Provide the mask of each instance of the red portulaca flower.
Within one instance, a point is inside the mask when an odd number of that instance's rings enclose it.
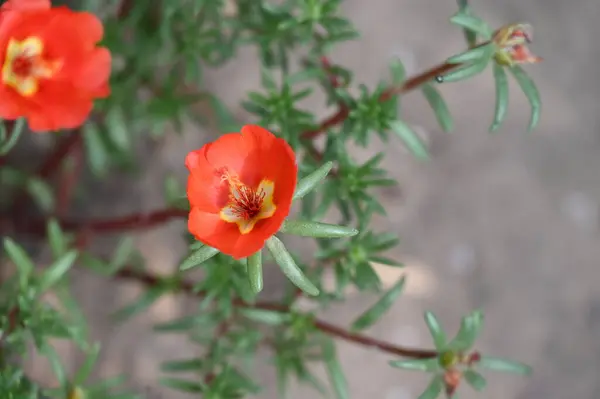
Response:
[[[260,250],[267,239],[276,233],[289,213],[297,179],[297,166],[294,152],[286,142],[259,126],[247,125],[242,128],[240,133],[229,133],[187,155],[185,163],[190,173],[187,186],[187,194],[191,208],[188,223],[189,232],[199,241],[237,259],[245,258]]]
[[[66,7],[51,7],[50,0],[8,0],[0,10],[0,63],[2,67],[0,82],[0,117],[11,121],[25,116],[32,131],[45,131],[74,128],[83,124],[91,112],[94,99],[108,96],[110,92],[108,84],[111,67],[111,56],[108,49],[96,46],[103,36],[103,26],[97,17],[87,12],[75,12]]]

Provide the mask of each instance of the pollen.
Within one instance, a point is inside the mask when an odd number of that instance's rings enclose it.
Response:
[[[251,232],[259,220],[270,218],[275,213],[276,207],[273,201],[273,196],[275,185],[271,180],[263,179],[255,189],[241,182],[238,177],[227,172],[222,175],[222,181],[228,185],[229,190],[228,203],[220,210],[220,218],[226,222],[238,224],[237,225],[241,234],[247,234]]]
[[[53,77],[62,65],[59,61],[46,59],[43,55],[44,49],[44,45],[41,39],[36,37],[29,37],[22,41],[18,41],[14,39],[10,39],[6,50],[6,55],[2,67],[2,82],[16,91],[21,95],[25,97],[30,97],[37,93],[39,89],[39,80]]]

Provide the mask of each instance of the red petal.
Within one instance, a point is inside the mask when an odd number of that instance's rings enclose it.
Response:
[[[237,259],[245,258],[260,250],[264,245],[266,239],[263,235],[250,233],[246,235],[241,235],[236,224],[228,223],[221,220],[218,214],[203,212],[196,208],[192,208],[189,217],[188,224],[188,228],[190,232],[197,240],[217,249],[223,253]]]
[[[223,168],[228,168],[233,171],[239,171],[242,167],[249,152],[250,151],[242,140],[242,136],[238,133],[229,133],[221,136],[215,141],[206,145],[206,158],[212,166],[214,170],[219,170]]]
[[[107,86],[107,82],[109,78],[111,70],[111,55],[107,48],[100,47],[93,50],[81,64],[77,75],[72,77],[75,86],[96,95],[95,97],[104,97],[109,94],[106,92]]]
[[[297,180],[297,167],[295,154],[291,148],[285,140],[276,137],[267,131],[259,127],[253,126],[248,126],[241,129],[249,128],[254,139],[256,148],[258,148],[248,158],[242,171],[243,181],[248,184],[252,185],[256,185],[263,179],[267,179],[275,182],[274,198],[274,202],[277,207],[275,215],[270,219],[266,221],[266,225],[277,224],[277,226],[270,228],[276,232],[284,218],[289,214],[291,203]],[[265,132],[270,136],[266,137]]]
[[[92,100],[76,99],[69,102],[64,101],[47,104],[42,108],[32,108],[27,115],[30,129],[37,132],[58,130],[61,129],[74,129],[84,124],[90,113],[93,107]]]
[[[196,207],[205,212],[218,213],[227,200],[227,187],[221,186],[221,180],[218,174],[216,174],[213,168],[208,162],[206,158],[206,145],[199,150],[191,152],[186,156],[185,165],[190,172],[187,185],[187,195],[191,206]]]
[[[0,84],[0,118],[10,120],[14,120],[23,116],[24,116],[24,103],[23,99],[14,92],[7,87]]]
[[[51,6],[51,0],[9,0],[1,6],[1,11],[13,11],[36,10],[49,9]]]

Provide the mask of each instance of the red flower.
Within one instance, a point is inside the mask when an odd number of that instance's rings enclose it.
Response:
[[[51,8],[50,0],[8,0],[0,10],[0,63],[2,67],[0,79],[0,118],[14,120],[23,117],[27,118],[31,131],[43,131],[74,128],[84,123],[92,109],[94,99],[108,96],[110,92],[108,82],[111,66],[111,55],[106,48],[95,46],[103,37],[103,26],[97,17],[87,12],[76,12],[62,6]]]
[[[297,167],[294,153],[286,142],[259,126],[247,125],[242,128],[240,133],[229,133],[187,155],[185,163],[190,173],[187,186],[187,194],[191,207],[188,222],[188,229],[196,239],[237,259],[245,258],[260,250],[264,245],[266,240],[278,231],[290,210],[297,179]]]

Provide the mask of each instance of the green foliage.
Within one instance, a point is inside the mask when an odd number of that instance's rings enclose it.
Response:
[[[200,349],[187,357],[170,359],[161,364],[160,384],[172,390],[214,399],[260,396],[263,388],[253,379],[257,352],[268,353],[276,372],[280,396],[285,397],[293,380],[311,386],[322,396],[344,399],[353,397],[333,339],[382,348],[403,358],[389,362],[392,367],[428,373],[431,377],[419,399],[435,399],[455,388],[447,383],[454,375],[479,392],[486,387],[483,369],[527,375],[532,371],[521,363],[480,354],[473,349],[483,325],[483,313],[476,311],[463,318],[458,333],[450,340],[436,316],[427,311],[424,319],[432,338],[432,350],[408,349],[394,343],[384,345],[361,332],[376,324],[401,296],[405,282],[404,276],[385,292],[374,264],[403,267],[390,253],[400,241],[393,233],[375,231],[373,218],[387,213],[379,199],[380,189],[398,184],[382,165],[386,152],[374,153],[362,163],[351,154],[353,146],[369,148],[379,140],[389,147],[404,146],[417,161],[430,159],[428,146],[401,115],[402,94],[417,88],[425,98],[443,132],[453,130],[451,107],[444,101],[442,82],[456,82],[472,78],[491,66],[496,92],[495,116],[489,131],[497,131],[506,118],[508,106],[508,75],[513,76],[531,105],[530,131],[540,122],[541,94],[522,67],[499,65],[493,29],[476,15],[465,0],[458,0],[458,11],[448,21],[464,31],[466,50],[448,58],[442,68],[410,77],[399,60],[391,60],[389,80],[370,87],[357,81],[352,71],[327,58],[336,45],[356,39],[359,34],[340,10],[341,0],[235,0],[106,1],[80,0],[70,6],[102,15],[105,26],[104,45],[111,50],[114,61],[110,97],[96,104],[94,114],[77,132],[79,143],[61,154],[52,170],[19,169],[8,162],[6,155],[16,147],[25,133],[24,120],[0,123],[0,198],[2,246],[0,260],[8,264],[8,277],[0,282],[0,397],[10,399],[46,398],[69,399],[120,399],[141,397],[124,389],[128,379],[123,376],[102,380],[95,377],[96,364],[103,348],[91,340],[84,314],[72,292],[71,270],[84,270],[106,279],[135,281],[146,286],[141,295],[112,314],[116,324],[145,312],[165,295],[182,294],[196,298],[199,305],[188,314],[152,326],[155,334],[176,334]],[[84,153],[85,166],[99,183],[116,173],[135,172],[137,144],[144,140],[160,140],[169,130],[183,135],[187,123],[215,125],[221,133],[239,131],[242,124],[220,98],[206,91],[204,71],[235,61],[239,50],[253,48],[260,62],[260,89],[240,94],[247,119],[270,130],[290,144],[297,156],[299,175],[294,198],[298,214],[286,219],[278,233],[265,241],[265,248],[239,261],[193,239],[173,274],[158,276],[147,270],[130,235],[122,235],[112,254],[99,256],[87,248],[87,239],[103,233],[126,233],[129,228],[148,228],[185,215],[190,207],[183,185],[171,175],[164,182],[165,210],[102,221],[85,219],[77,222],[63,218],[66,188],[54,175],[62,171],[78,147]],[[381,295],[345,329],[319,319],[317,314],[334,302],[343,302],[349,288]],[[48,359],[55,380],[51,387],[37,385],[20,366],[29,349]],[[57,339],[73,341],[84,358],[74,372],[66,370],[52,343]],[[264,280],[279,274],[284,293],[278,301],[263,301]],[[326,94],[324,108],[332,113],[322,121],[304,107],[317,91]],[[50,260],[24,245],[21,232],[46,240]],[[300,252],[278,238],[292,235],[314,244],[313,250]],[[17,212],[22,205],[29,206],[23,199],[33,199],[33,216]],[[50,139],[59,150],[67,134],[58,131]],[[315,310],[302,312],[298,305],[299,298],[309,299]],[[314,364],[322,365],[326,383],[315,372]],[[197,103],[209,107],[208,116],[197,111]],[[333,288],[325,284],[327,274],[333,275]],[[59,306],[47,300],[48,294],[58,298]],[[190,277],[195,270],[201,277]]]

